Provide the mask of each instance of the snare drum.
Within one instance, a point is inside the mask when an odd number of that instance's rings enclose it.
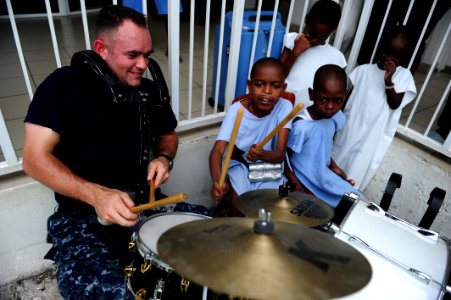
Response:
[[[366,287],[353,294],[339,299],[439,299],[443,297],[450,270],[449,243],[435,232],[417,227],[384,211],[377,204],[356,200],[339,227],[336,227],[335,236],[359,250],[370,262],[372,269],[372,278]]]
[[[133,256],[133,260],[131,264],[125,268],[125,272],[128,279],[129,288],[137,299],[202,299],[203,288],[176,274],[173,269],[160,258],[158,253],[157,246],[158,240],[163,233],[174,226],[192,221],[211,217],[199,214],[184,212],[171,212],[169,213],[162,213],[153,215],[145,220],[140,226],[137,232],[133,234],[129,249],[136,252]]]

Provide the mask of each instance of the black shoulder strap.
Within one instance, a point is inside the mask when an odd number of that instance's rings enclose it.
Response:
[[[160,67],[157,62],[153,59],[149,57],[149,63],[148,68],[153,80],[157,85],[160,91],[160,98],[161,98],[163,102],[170,101],[169,90],[167,85]]]

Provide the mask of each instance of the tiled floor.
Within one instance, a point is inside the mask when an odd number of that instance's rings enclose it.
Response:
[[[23,145],[23,121],[30,100],[20,65],[9,20],[0,20],[0,107],[6,122],[15,149],[20,158]],[[16,20],[28,71],[31,76],[31,84],[34,90],[56,67],[47,18],[21,19]],[[54,20],[60,56],[63,65],[69,65],[71,56],[74,52],[85,49],[81,17],[77,16],[60,17]],[[451,76],[445,72],[435,72],[424,94],[410,127],[423,132],[427,125],[444,90]],[[196,24],[196,33],[194,45],[193,74],[193,98],[192,117],[200,116],[202,105],[203,85],[204,27]],[[189,23],[182,23],[180,36],[181,44],[181,55],[184,61],[180,66],[180,121],[188,118],[188,71]],[[167,80],[168,79],[166,49],[166,32],[162,21],[152,20],[149,25],[155,50],[153,56],[160,64]],[[208,66],[206,88],[206,100],[211,96],[214,47],[214,24],[212,23],[210,28]],[[415,73],[418,92],[426,75],[420,70]],[[401,123],[405,122],[413,104],[412,102],[403,112]],[[93,37],[92,25],[95,17],[91,14],[88,18],[88,24],[90,24],[90,37]],[[212,112],[212,108],[207,104],[205,104],[207,114]],[[0,155],[0,161],[4,158]]]

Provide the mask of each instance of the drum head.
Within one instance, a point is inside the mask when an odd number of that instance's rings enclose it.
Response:
[[[173,212],[169,213],[156,214],[150,217],[143,222],[140,227],[138,231],[138,248],[142,256],[144,256],[150,252],[155,255],[158,255],[157,245],[159,237],[166,231],[171,228],[177,225],[196,220],[207,218],[210,218],[207,216],[193,213],[181,212]]]

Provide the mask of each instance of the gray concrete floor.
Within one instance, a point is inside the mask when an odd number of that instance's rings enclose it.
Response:
[[[5,300],[9,299],[37,300],[45,299],[58,300],[62,300],[63,298],[59,293],[56,281],[56,268],[53,267],[41,273],[31,277],[22,279],[0,286],[0,299]]]

